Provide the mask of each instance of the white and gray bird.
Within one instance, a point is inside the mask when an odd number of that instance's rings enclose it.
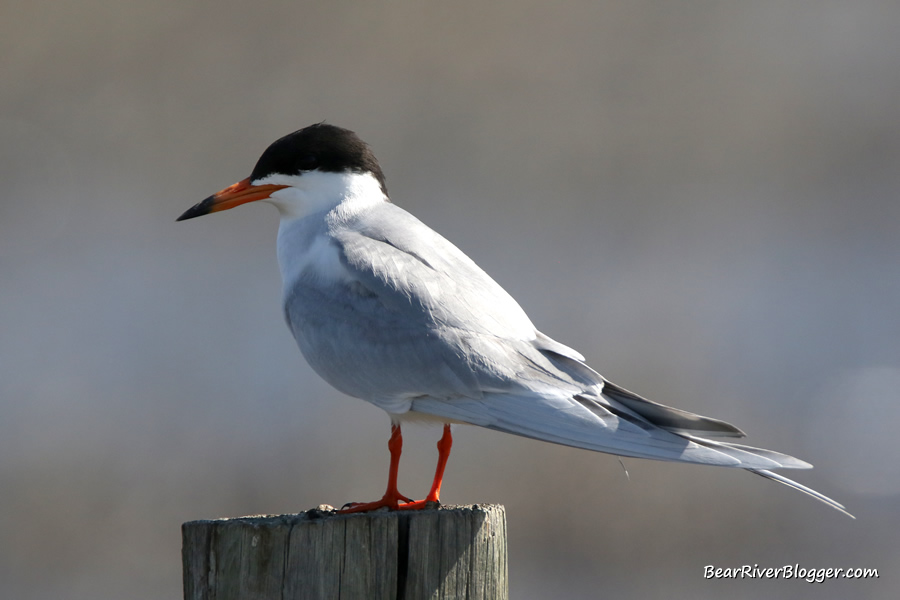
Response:
[[[449,423],[463,423],[573,447],[631,457],[740,468],[797,489],[845,513],[842,504],[772,471],[780,468],[809,469],[812,465],[782,453],[708,438],[740,438],[745,434],[733,425],[652,402],[611,383],[586,364],[583,355],[539,332],[515,300],[458,248],[389,199],[382,170],[368,146],[354,132],[320,122],[274,141],[263,153],[249,177],[205,199],[179,217],[179,221],[261,200],[275,205],[281,216],[276,251],[283,283],[283,313],[301,351],[314,370],[338,390],[384,409],[392,420],[388,490],[380,501],[349,505],[347,510],[416,509],[439,500],[441,482],[452,442]],[[415,502],[397,491],[397,474],[402,443],[400,423],[418,418],[445,424],[439,445],[439,459],[432,488],[424,500]]]

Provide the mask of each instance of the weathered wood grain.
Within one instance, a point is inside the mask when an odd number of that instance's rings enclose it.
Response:
[[[503,600],[508,598],[505,510],[498,505],[471,505],[421,510],[340,515],[330,510],[317,509],[294,515],[264,516],[189,522],[182,525],[184,600],[291,600],[295,599],[386,600],[404,599]]]

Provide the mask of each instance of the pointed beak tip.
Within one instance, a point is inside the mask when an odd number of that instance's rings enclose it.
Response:
[[[215,197],[211,196],[196,204],[187,210],[176,219],[176,222],[178,222],[202,216],[210,213]]]

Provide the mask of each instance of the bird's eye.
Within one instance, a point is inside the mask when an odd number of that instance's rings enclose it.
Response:
[[[314,155],[308,155],[301,158],[299,162],[300,168],[302,170],[313,170],[317,168],[318,164],[318,158]]]

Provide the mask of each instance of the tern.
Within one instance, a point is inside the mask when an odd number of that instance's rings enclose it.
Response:
[[[387,489],[380,501],[344,505],[345,513],[379,509],[419,509],[440,501],[441,484],[452,444],[450,424],[469,424],[567,446],[629,457],[740,468],[801,491],[849,515],[841,503],[776,473],[772,469],[807,469],[810,463],[773,451],[711,438],[743,438],[744,432],[729,423],[653,402],[612,383],[586,364],[582,354],[538,331],[516,301],[461,250],[405,210],[390,202],[384,174],[371,149],[353,131],[319,122],[272,142],[248,177],[212,195],[180,215],[179,222],[258,200],[273,204],[281,214],[276,253],[283,283],[283,313],[299,348],[311,367],[337,390],[383,408],[391,418],[390,465]],[[433,485],[424,500],[415,501],[397,491],[397,478],[402,447],[401,423],[418,419],[444,424]]]

